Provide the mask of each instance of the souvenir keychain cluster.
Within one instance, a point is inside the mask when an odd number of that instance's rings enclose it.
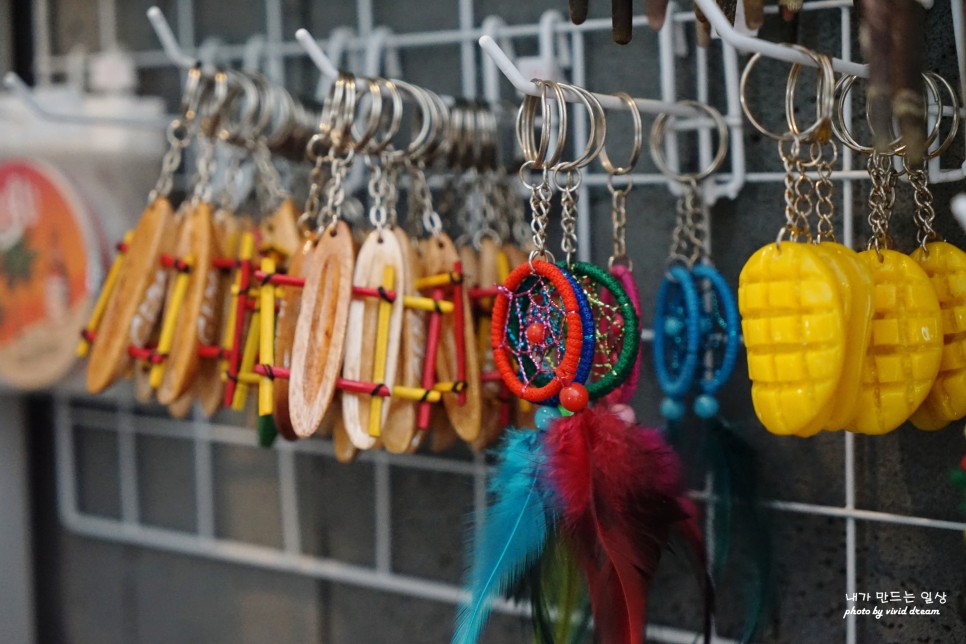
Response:
[[[786,171],[786,220],[775,243],[762,248],[747,261],[739,278],[739,302],[755,411],[765,428],[774,434],[810,436],[824,430],[847,430],[871,435],[891,432],[908,420],[921,429],[938,429],[966,414],[966,382],[956,303],[963,296],[964,252],[938,239],[933,227],[934,213],[924,165],[904,157],[903,165],[915,192],[919,248],[910,256],[895,250],[889,230],[897,176],[890,155],[903,155],[904,145],[886,153],[859,145],[845,127],[841,107],[855,78],[847,77],[839,81],[839,119],[834,119],[836,85],[829,59],[803,49],[819,66],[815,123],[801,131],[794,119],[795,84],[801,67],[793,66],[786,93],[787,134],[773,135],[756,121],[743,100],[746,115],[759,130],[777,140]],[[870,154],[868,167],[872,184],[869,219],[872,232],[866,251],[857,253],[835,241],[832,206],[831,166],[835,160],[834,132],[848,146]],[[956,106],[956,95],[940,76],[925,74],[925,86],[941,106],[940,83]],[[950,134],[930,155],[940,155],[955,135],[959,117],[954,114]],[[942,113],[927,139],[927,146],[937,140]],[[751,59],[741,79],[744,87],[758,56]]]
[[[468,582],[469,601],[461,607],[452,642],[477,642],[495,596],[529,586],[536,636],[543,641],[579,642],[592,616],[599,641],[643,643],[648,593],[660,554],[675,528],[688,537],[703,571],[703,545],[693,506],[684,493],[680,461],[658,430],[639,427],[626,404],[633,393],[632,371],[637,369],[640,335],[636,298],[621,286],[629,281],[623,241],[627,193],[614,190],[615,250],[610,271],[574,259],[577,250],[576,205],[583,168],[602,153],[607,129],[603,111],[595,96],[575,86],[538,80],[539,96],[526,96],[518,114],[517,138],[525,159],[520,178],[531,194],[533,248],[528,259],[511,271],[494,300],[491,335],[495,363],[507,387],[518,397],[538,406],[534,428],[509,429],[501,444],[489,486],[491,502],[477,530]],[[568,96],[588,111],[591,127],[582,155],[572,161],[562,160],[568,128]],[[557,263],[545,244],[554,191],[560,193],[562,261]],[[628,173],[639,155],[642,136],[636,105],[624,96],[634,113],[636,135],[631,164],[618,170],[606,159],[604,167],[612,176]],[[706,631],[710,633],[710,585],[701,574],[707,609]],[[571,620],[585,603],[591,608],[582,624]],[[551,601],[558,607],[557,620],[551,619]]]
[[[172,124],[162,178],[139,225],[126,238],[81,343],[80,352],[90,354],[88,385],[99,392],[132,370],[138,383],[181,416],[197,398],[209,416],[222,407],[245,410],[250,389],[256,391],[262,443],[269,445],[276,432],[291,440],[331,431],[339,460],[349,461],[361,450],[381,447],[397,453],[418,450],[428,434],[455,435],[479,449],[498,436],[502,424],[482,436],[482,381],[488,377],[479,364],[474,303],[495,296],[495,283],[471,293],[464,282],[460,254],[434,209],[426,175],[429,167],[449,171],[456,155],[466,163],[465,142],[481,133],[481,122],[456,119],[437,95],[402,81],[359,79],[345,73],[332,85],[321,115],[314,118],[278,89],[233,72],[207,76],[195,68],[189,75],[181,116]],[[251,157],[258,179],[260,202],[274,201],[274,214],[258,223],[231,214],[233,182],[214,189],[215,148],[234,145],[225,176],[238,175],[242,156]],[[271,154],[300,147],[313,165],[308,199],[301,217],[283,190]],[[175,214],[166,199],[184,150],[194,141],[199,146],[198,174],[190,197]],[[356,202],[347,195],[347,181],[358,156],[368,168],[369,233],[348,219]],[[400,175],[410,176],[410,220],[417,223],[415,237],[397,223]],[[413,107],[410,141],[399,144],[405,104]],[[491,157],[489,176],[476,187],[491,189],[498,179]],[[216,191],[222,195],[218,207],[212,203]]]

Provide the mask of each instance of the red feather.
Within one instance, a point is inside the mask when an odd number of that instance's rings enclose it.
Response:
[[[598,642],[638,644],[643,641],[648,594],[661,552],[668,542],[671,527],[683,521],[692,524],[685,529],[692,539],[701,536],[690,511],[693,507],[684,496],[681,465],[677,456],[658,431],[630,425],[605,407],[596,407],[557,421],[550,428],[546,443],[550,479],[562,503],[562,523],[587,577]]]

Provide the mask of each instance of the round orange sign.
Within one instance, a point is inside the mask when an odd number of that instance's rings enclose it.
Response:
[[[90,215],[68,180],[51,166],[33,161],[11,160],[0,164],[0,378],[15,387],[35,389],[52,385],[67,374],[74,363],[77,337],[86,319],[93,290],[100,277],[99,246]]]

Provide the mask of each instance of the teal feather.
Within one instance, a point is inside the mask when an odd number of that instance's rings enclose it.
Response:
[[[460,607],[452,644],[473,644],[477,641],[489,614],[492,599],[497,593],[505,594],[512,590],[539,560],[547,544],[547,539],[555,521],[555,502],[541,479],[545,463],[543,432],[535,430],[510,430],[506,434],[498,456],[498,464],[488,486],[493,500],[485,513],[472,556],[473,563],[468,585],[469,602]]]

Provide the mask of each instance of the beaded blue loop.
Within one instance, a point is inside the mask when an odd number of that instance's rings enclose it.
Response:
[[[669,399],[683,398],[693,386],[700,359],[701,336],[700,332],[701,314],[701,301],[690,271],[679,264],[671,267],[660,285],[655,306],[654,335],[654,361],[658,384]],[[668,362],[676,350],[669,345],[667,337],[682,332],[686,334],[683,355],[676,373],[672,374]],[[680,307],[678,311],[670,310],[675,306]],[[662,405],[670,410],[672,404]]]
[[[701,379],[698,384],[702,393],[711,397],[721,389],[730,377],[736,364],[740,346],[740,317],[734,296],[729,286],[721,274],[712,265],[700,264],[691,269],[693,276],[700,280],[705,280],[711,285],[711,295],[714,299],[712,307],[721,315],[719,319],[707,318],[710,322],[710,328],[704,335],[705,348],[714,351],[719,347],[723,335],[724,349],[716,366],[706,377]],[[702,403],[706,408],[711,403]],[[696,413],[698,413],[696,400]]]

